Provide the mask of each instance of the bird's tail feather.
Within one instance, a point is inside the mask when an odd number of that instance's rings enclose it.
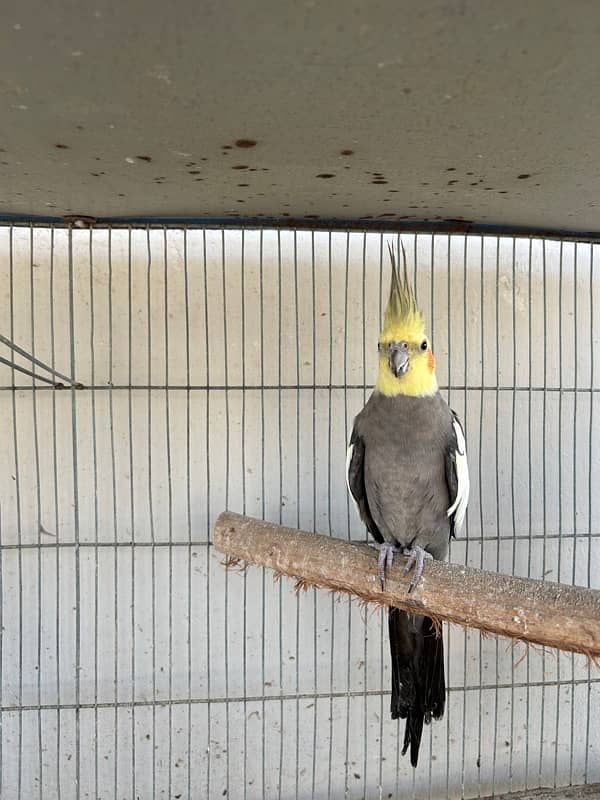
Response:
[[[443,715],[445,703],[445,688],[443,642],[430,618],[411,615],[397,608],[389,608],[389,633],[392,667],[391,715],[393,719],[400,718],[406,719],[406,723],[402,755],[410,748],[411,766],[416,767],[424,722],[428,724],[432,718],[439,719]]]

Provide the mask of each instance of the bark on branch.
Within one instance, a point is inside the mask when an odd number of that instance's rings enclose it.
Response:
[[[296,578],[300,587],[313,586],[349,593],[366,602],[396,606],[434,618],[529,642],[584,654],[595,659],[600,657],[600,591],[510,576],[444,562],[427,562],[420,584],[411,594],[407,593],[409,578],[403,573],[404,557],[398,557],[392,569],[388,570],[385,589],[381,589],[377,576],[377,553],[368,545],[300,531],[225,511],[216,521],[213,540],[217,549],[234,561],[243,561],[267,567],[282,575]]]
[[[527,790],[505,794],[486,797],[480,800],[593,800],[600,800],[600,784],[597,783],[593,784],[556,788],[546,788]]]

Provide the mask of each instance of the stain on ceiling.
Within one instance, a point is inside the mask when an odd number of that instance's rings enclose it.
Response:
[[[600,8],[594,0],[532,0],[528,1],[453,0],[356,2],[352,0],[260,1],[252,3],[140,0],[43,3],[21,0],[4,8],[0,37],[0,214],[109,217],[262,217],[304,220],[470,220],[483,224],[589,231],[600,230]]]

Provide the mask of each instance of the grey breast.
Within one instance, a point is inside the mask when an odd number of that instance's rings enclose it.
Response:
[[[358,429],[365,442],[365,486],[371,513],[386,541],[405,547],[417,545],[425,548],[436,558],[442,558],[446,555],[450,530],[447,512],[450,502],[445,473],[445,455],[451,443],[452,425],[450,410],[440,394],[425,398],[401,396],[389,398],[375,391],[357,420]]]

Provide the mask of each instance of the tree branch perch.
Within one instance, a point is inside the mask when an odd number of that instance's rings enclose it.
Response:
[[[548,582],[509,576],[444,562],[427,562],[420,584],[411,594],[407,593],[409,578],[403,571],[405,559],[399,556],[392,569],[388,570],[385,589],[381,589],[377,576],[377,553],[368,545],[300,531],[225,511],[215,522],[214,541],[216,548],[231,558],[267,567],[282,575],[295,578],[304,586],[313,586],[349,593],[365,601],[404,609],[491,633],[563,650],[582,653],[594,659],[600,658],[600,591]]]

